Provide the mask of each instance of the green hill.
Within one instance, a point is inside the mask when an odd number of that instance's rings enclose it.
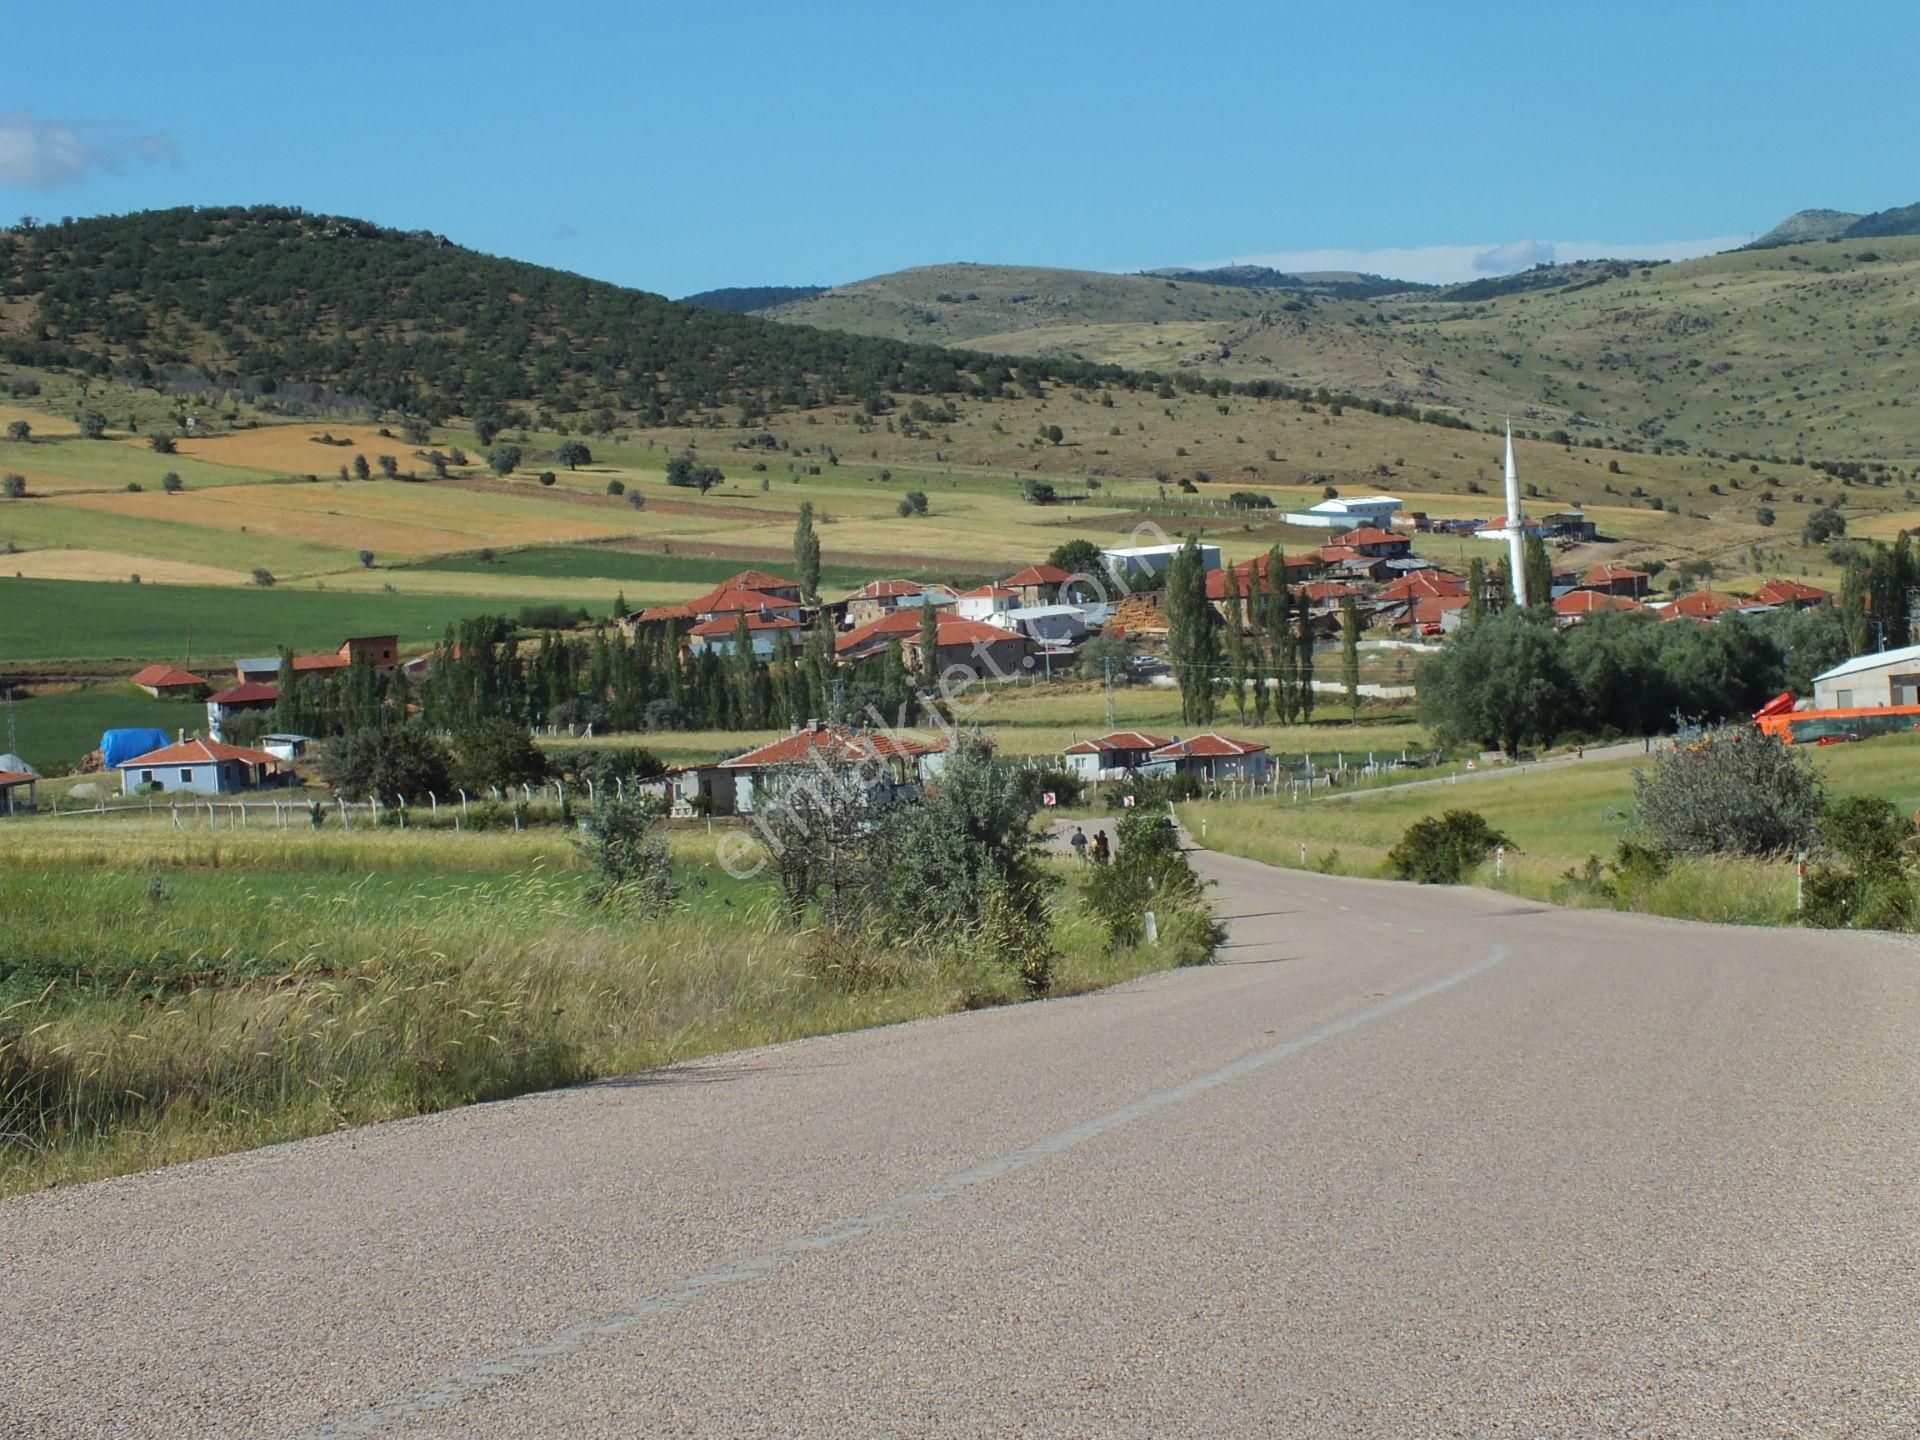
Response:
[[[821,286],[754,286],[718,288],[688,295],[682,298],[683,303],[706,309],[742,314],[747,314],[792,302],[810,298],[828,288]]]
[[[875,278],[767,312],[770,318],[1047,359],[1244,380],[1271,379],[1459,417],[1480,428],[1510,417],[1530,428],[1623,447],[1906,462],[1920,449],[1920,410],[1909,397],[1920,372],[1920,239],[1887,233],[1920,221],[1920,213],[1902,210],[1862,218],[1832,214],[1873,244],[1842,238],[1773,244],[1687,262],[1589,261],[1449,287],[1355,298],[1213,284],[1168,275],[1124,276],[997,266],[939,266]]]
[[[428,417],[535,408],[554,418],[606,410],[655,425],[724,406],[754,413],[898,391],[945,394],[967,389],[958,357],[890,339],[785,327],[465,249],[440,236],[279,208],[186,208],[29,226],[0,233],[0,361],[138,382],[207,382],[304,403],[355,399]],[[1038,379],[1062,368],[1035,361]]]

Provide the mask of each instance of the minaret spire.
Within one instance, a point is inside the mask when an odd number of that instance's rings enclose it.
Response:
[[[1512,437],[1510,417],[1506,423],[1504,464],[1506,501],[1506,523],[1509,548],[1509,570],[1514,603],[1523,609],[1528,603],[1524,543],[1524,526]]]

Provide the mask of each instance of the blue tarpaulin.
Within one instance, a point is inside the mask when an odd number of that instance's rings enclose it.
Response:
[[[170,738],[165,731],[153,728],[109,729],[102,734],[100,746],[105,767],[111,769],[126,761],[165,747],[170,743]]]

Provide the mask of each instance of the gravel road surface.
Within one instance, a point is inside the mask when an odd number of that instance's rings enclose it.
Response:
[[[10,1437],[961,1437],[1912,1437],[1920,1418],[1920,953],[1899,938],[1750,931],[1549,909],[1503,896],[1335,879],[1202,854],[1233,932],[1219,963],[1084,997],[797,1044],[0,1203],[0,1434]]]

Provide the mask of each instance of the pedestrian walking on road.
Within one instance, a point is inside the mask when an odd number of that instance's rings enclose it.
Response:
[[[1082,827],[1076,826],[1069,842],[1074,851],[1077,859],[1084,863],[1087,857],[1088,839]]]
[[[1098,830],[1095,834],[1092,844],[1091,853],[1092,862],[1097,866],[1103,866],[1107,864],[1111,854],[1107,835],[1104,830]]]

